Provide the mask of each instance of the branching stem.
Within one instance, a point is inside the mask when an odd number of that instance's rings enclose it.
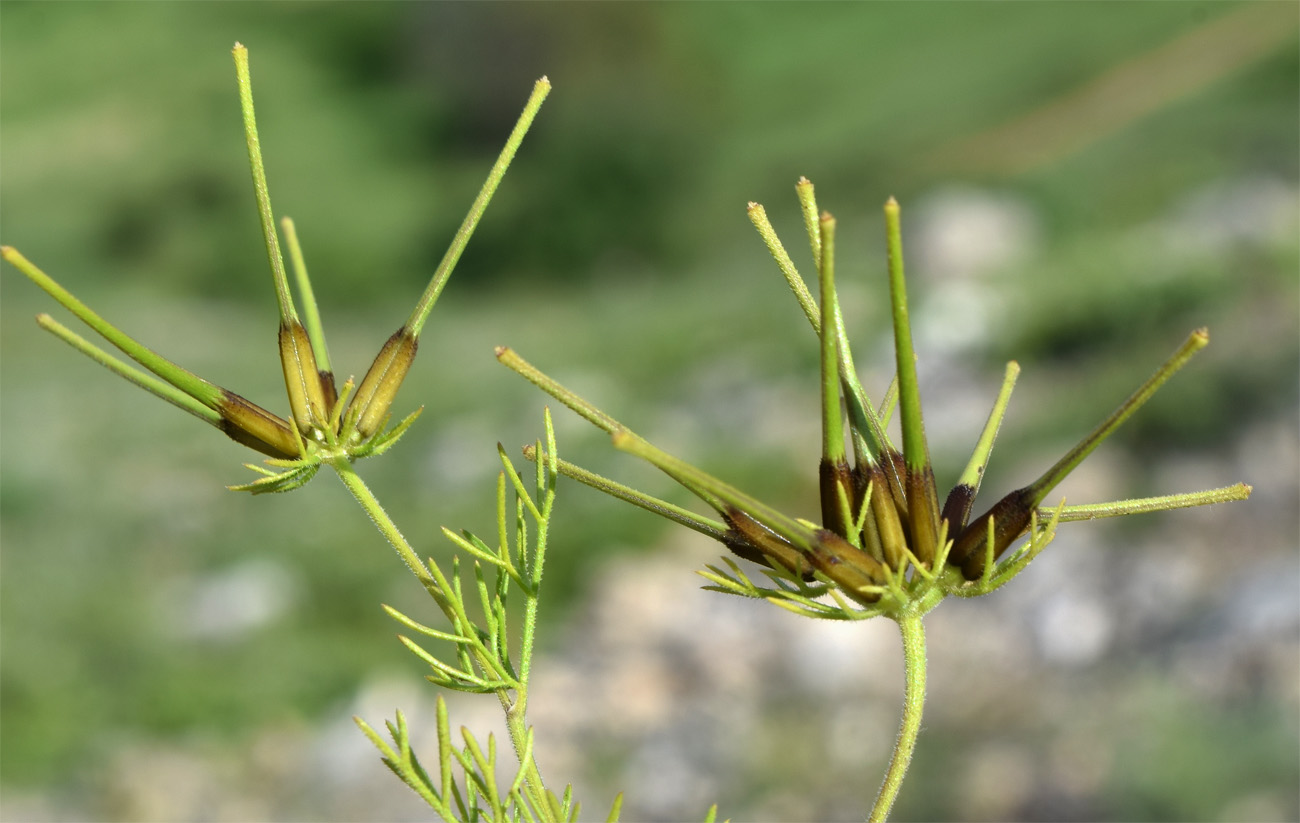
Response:
[[[536,619],[537,597],[528,595],[523,656],[525,661],[521,677],[517,681],[504,671],[490,651],[469,627],[473,625],[461,599],[447,594],[456,591],[436,564],[425,565],[415,552],[369,488],[355,471],[345,455],[329,461],[344,484],[411,571],[435,600],[458,631],[463,633],[478,662],[491,677],[511,681],[511,687],[495,690],[503,706],[511,741],[525,775],[526,791],[539,820],[549,823],[558,823],[559,809],[546,789],[532,754],[525,714],[527,695],[527,660],[531,655],[532,637]],[[539,520],[538,551],[544,550],[546,517]],[[550,500],[544,503],[548,517]],[[534,580],[533,592],[538,581]]]

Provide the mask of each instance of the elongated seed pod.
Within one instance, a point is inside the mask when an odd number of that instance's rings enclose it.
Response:
[[[901,568],[906,555],[907,537],[899,511],[892,494],[887,470],[877,463],[858,467],[862,487],[870,483],[873,491],[869,503],[871,510],[869,517],[874,520],[876,536],[879,542],[883,562],[894,570]]]
[[[937,501],[937,493],[933,472],[928,463],[919,469],[908,467],[906,471],[906,480],[908,495],[908,513],[910,537],[910,547],[917,560],[928,565],[935,557],[937,550],[936,544],[939,527],[939,515]]]
[[[298,320],[290,319],[282,322],[279,331],[279,345],[282,365],[292,416],[304,437],[310,437],[313,430],[328,420],[329,408],[307,332]]]
[[[879,600],[879,594],[864,589],[883,585],[887,579],[883,566],[868,555],[827,529],[818,529],[807,557],[814,568],[835,583],[846,595],[863,604],[870,604]]]
[[[217,409],[223,417],[217,426],[235,441],[272,457],[285,459],[299,457],[299,440],[286,421],[235,393],[223,389],[223,393],[217,404]]]
[[[852,524],[848,520],[854,516],[854,511],[845,512],[842,500],[846,500],[852,510],[855,496],[852,472],[845,459],[832,462],[822,457],[819,466],[819,480],[822,515],[822,525],[842,537],[847,538]],[[840,489],[843,489],[843,498],[841,494]]]
[[[778,565],[806,580],[812,580],[812,568],[803,554],[787,541],[735,507],[729,507],[722,515],[732,530],[727,537],[734,535],[736,539],[723,539],[724,544],[736,554],[745,559],[774,568]]]
[[[363,440],[370,437],[387,418],[391,405],[414,360],[418,347],[418,339],[404,325],[386,341],[359,385],[349,406],[349,416],[355,415],[357,431]]]
[[[963,483],[956,486],[950,491],[943,508],[941,518],[949,522],[949,534],[957,534],[967,525],[976,492],[975,488],[968,484]]]
[[[981,516],[974,518],[955,540],[949,556],[949,564],[960,565],[964,576],[969,580],[977,579],[984,573],[987,552],[988,519],[993,518],[994,537],[993,556],[995,562],[1017,538],[1028,528],[1034,508],[1032,490],[1027,487],[1009,493]]]
[[[325,412],[327,417],[333,413],[334,407],[338,399],[338,391],[333,372],[328,370],[319,370],[318,374],[323,394],[325,405]]]

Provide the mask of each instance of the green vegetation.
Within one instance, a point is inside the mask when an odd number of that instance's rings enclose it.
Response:
[[[865,384],[878,397],[892,374],[875,207],[891,193],[918,215],[960,186],[1026,207],[1036,227],[1015,254],[970,277],[912,259],[920,367],[943,356],[980,375],[982,418],[1006,358],[1017,357],[1026,375],[998,452],[1056,457],[1062,444],[1101,416],[1189,326],[1211,325],[1216,338],[1193,379],[1174,382],[1108,444],[1123,481],[1108,497],[1166,492],[1168,472],[1240,459],[1246,440],[1294,418],[1297,389],[1295,187],[1299,152],[1295,10],[1277,3],[1279,41],[1238,68],[1031,169],[982,166],[961,146],[1240,8],[1217,4],[534,6],[56,4],[5,2],[0,30],[0,234],[109,318],[194,371],[268,406],[280,393],[265,268],[223,53],[237,39],[251,44],[274,83],[259,87],[259,114],[278,212],[295,216],[341,376],[358,375],[430,277],[532,79],[547,73],[560,89],[429,322],[401,397],[427,408],[398,451],[372,463],[367,480],[421,551],[441,551],[438,526],[486,524],[494,443],[535,439],[540,399],[490,360],[493,345],[509,342],[606,409],[637,409],[637,430],[786,511],[815,511],[805,454],[817,451],[817,433],[788,423],[810,410],[778,401],[815,394],[815,348],[788,345],[804,321],[753,241],[745,201],[782,202],[798,174],[816,178],[823,201],[839,205],[840,285]],[[227,494],[241,450],[56,346],[29,321],[49,300],[8,276],[0,309],[0,517],[5,560],[0,612],[0,776],[7,793],[48,791],[89,804],[82,814],[115,815],[103,776],[121,740],[157,740],[243,751],[269,729],[297,728],[339,713],[375,673],[412,676],[379,602],[418,612],[418,593],[335,483],[269,501]],[[1208,694],[1158,666],[1141,638],[1127,638],[1074,698],[1080,716],[1102,711],[1133,677],[1157,678],[1185,710],[1152,722],[1167,745],[1155,767],[1117,763],[1087,810],[1116,817],[1213,818],[1239,797],[1221,766],[1267,756],[1249,790],[1294,798],[1295,751],[1274,738],[1295,716],[1294,701],[1269,686]],[[675,539],[655,521],[573,488],[554,520],[547,583],[555,626],[601,562]],[[251,628],[195,618],[196,596],[240,570],[276,581],[280,606]],[[684,505],[689,499],[656,473],[630,469],[599,435],[557,421],[566,458]],[[1294,516],[1274,519],[1267,499],[1252,504],[1240,560],[1289,573],[1296,543]],[[925,729],[942,754],[918,758],[914,780],[940,782],[960,769],[972,725],[939,709]],[[936,466],[960,466],[980,420],[927,423]],[[899,801],[902,816],[953,817],[964,799],[955,791]],[[939,354],[942,330],[983,311],[984,336]],[[757,764],[735,782],[783,777],[815,789],[836,772],[773,775]],[[1008,489],[1034,468],[994,462],[985,486]],[[731,789],[714,796],[738,819],[765,794]],[[966,389],[942,378],[920,386],[929,409],[952,407],[942,393]],[[517,59],[488,70],[482,58],[512,43]],[[1114,530],[1117,558],[1146,533]],[[1031,746],[1039,733],[1028,720],[1005,734]],[[777,219],[782,236],[796,236],[798,221]],[[1187,561],[1204,570],[1206,553],[1189,547]],[[1231,578],[1210,593],[1231,598]]]

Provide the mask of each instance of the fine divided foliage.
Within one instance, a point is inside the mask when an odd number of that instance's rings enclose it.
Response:
[[[415,550],[354,468],[355,461],[389,451],[419,416],[420,408],[391,425],[391,406],[415,358],[422,328],[550,88],[546,77],[538,80],[516,125],[414,311],[383,345],[363,379],[336,382],[294,222],[272,212],[254,111],[247,49],[236,43],[234,58],[255,197],[279,310],[278,350],[291,412],[283,418],[187,371],[135,341],[90,309],[11,246],[0,247],[0,256],[144,370],[131,366],[42,313],[38,324],[97,362],[268,457],[263,465],[248,464],[261,477],[229,488],[258,494],[299,489],[326,466],[333,470],[428,594],[443,620],[436,626],[384,605],[403,630],[399,640],[427,667],[426,680],[447,690],[495,696],[504,713],[514,765],[503,764],[495,737],[452,731],[443,697],[437,697],[436,752],[422,764],[403,713],[385,723],[387,735],[355,718],[388,767],[445,821],[573,821],[582,813],[570,784],[558,794],[547,787],[538,765],[527,715],[540,598],[558,477],[562,475],[709,536],[758,572],[728,556],[700,571],[710,591],[766,601],[799,616],[846,621],[884,616],[900,626],[905,662],[904,707],[895,750],[868,819],[885,820],[899,792],[920,730],[926,679],[924,616],[948,596],[969,597],[992,593],[1025,570],[1065,522],[1246,499],[1247,485],[1082,506],[1047,499],[1066,476],[1210,341],[1207,330],[1197,330],[1128,398],[1037,479],[1004,495],[976,517],[973,507],[1018,375],[1017,363],[1008,363],[1000,392],[957,484],[940,496],[926,438],[907,303],[898,204],[891,198],[883,207],[897,377],[878,404],[870,399],[857,374],[835,283],[835,219],[817,207],[812,184],[803,178],[795,185],[818,283],[815,297],[758,204],[749,204],[750,218],[813,329],[820,356],[819,521],[789,515],[656,446],[561,385],[509,348],[497,348],[498,360],[610,435],[615,447],[653,464],[699,499],[716,517],[700,515],[560,459],[548,409],[542,438],[523,450],[534,469],[526,481],[498,444],[495,536],[442,529],[458,552],[446,568]],[[290,287],[276,225],[284,232],[296,287]],[[897,406],[902,442],[895,445],[886,428]],[[608,820],[618,820],[622,796],[615,798]]]
[[[497,476],[495,546],[469,531],[443,530],[445,536],[472,559],[472,572],[462,571],[459,554],[453,558],[449,574],[432,558],[414,572],[446,620],[449,631],[428,626],[386,605],[384,610],[405,629],[423,639],[420,643],[403,633],[398,639],[429,667],[428,681],[452,691],[495,694],[503,707],[518,767],[509,782],[499,782],[497,744],[491,734],[483,746],[470,730],[461,728],[459,744],[453,740],[443,699],[437,701],[437,769],[432,777],[411,749],[410,733],[402,713],[386,724],[391,743],[358,716],[355,721],[381,752],[385,764],[446,820],[568,821],[578,819],[581,809],[569,785],[559,797],[545,787],[533,756],[533,730],[525,723],[539,598],[558,473],[555,458],[536,462],[531,491],[502,449],[498,448],[503,469]],[[546,454],[557,454],[549,410],[545,417]],[[432,641],[442,648],[431,651],[422,644]],[[511,638],[512,626],[517,627],[518,638]]]

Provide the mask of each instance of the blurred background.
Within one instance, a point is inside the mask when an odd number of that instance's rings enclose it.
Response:
[[[864,383],[879,398],[892,374],[880,206],[890,194],[901,200],[922,391],[940,486],[951,485],[967,458],[1011,357],[1023,367],[980,504],[1033,479],[1135,387],[1194,327],[1210,326],[1213,343],[1059,490],[1077,503],[1253,483],[1249,503],[1067,527],[1029,572],[992,597],[945,604],[930,617],[931,693],[922,738],[896,819],[1295,820],[1300,814],[1300,572],[1297,525],[1299,11],[1290,3],[989,4],[52,4],[9,1],[0,6],[0,236],[146,346],[276,411],[285,409],[275,346],[275,309],[249,181],[229,48],[248,44],[274,208],[296,218],[339,373],[359,374],[412,308],[539,75],[555,87],[434,313],[395,412],[427,408],[400,448],[360,469],[418,550],[449,558],[440,525],[491,533],[497,440],[511,452],[540,435],[543,395],[493,361],[492,346],[506,343],[663,447],[795,514],[816,512],[816,340],[744,213],[747,200],[762,202],[798,264],[813,273],[792,185],[806,174],[839,222],[839,281]],[[0,539],[0,814],[6,820],[416,820],[428,813],[382,766],[349,717],[379,722],[399,707],[429,731],[434,693],[379,603],[434,621],[435,610],[341,486],[326,474],[296,494],[251,498],[223,488],[250,479],[243,448],[88,362],[30,322],[37,311],[67,314],[10,268],[0,276]],[[532,708],[542,769],[552,782],[573,781],[591,817],[626,789],[625,820],[698,820],[712,801],[734,820],[860,820],[889,755],[901,702],[901,662],[894,624],[818,625],[764,605],[701,591],[692,570],[716,560],[721,547],[575,484],[562,481],[548,567]],[[566,410],[556,410],[560,452],[573,461],[680,502],[687,497]],[[452,720],[485,733],[498,719],[494,699],[453,697]]]

